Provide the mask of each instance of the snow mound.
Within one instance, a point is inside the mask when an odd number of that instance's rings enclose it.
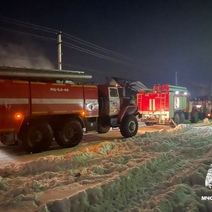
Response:
[[[174,129],[175,130],[188,130],[192,129],[192,126],[189,124],[181,124],[177,125]]]
[[[210,122],[208,118],[205,118],[203,121],[204,124],[210,124]]]
[[[182,124],[171,130],[173,131],[164,130],[153,132],[147,132],[141,135],[132,138],[118,139],[111,141],[102,141],[80,146],[61,155],[49,154],[21,164],[12,164],[0,169],[0,211],[5,211],[9,212],[20,211],[55,212],[59,211],[90,211],[94,212],[107,211],[186,211],[183,209],[190,207],[191,211],[212,211],[201,199],[201,195],[207,195],[211,196],[212,193],[204,193],[209,188],[205,188],[205,178],[211,162],[212,148],[212,126],[196,127],[192,127],[186,124]],[[208,210],[201,210],[200,207],[205,208]]]

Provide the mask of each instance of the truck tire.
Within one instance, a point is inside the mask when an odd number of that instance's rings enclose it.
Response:
[[[191,119],[192,124],[193,123],[197,123],[199,120],[199,115],[198,111],[195,111],[193,117]]]
[[[82,127],[79,121],[75,120],[72,120],[65,122],[60,128],[59,130],[55,132],[55,137],[56,141],[59,146],[67,148],[68,147],[72,147],[76,146],[80,143],[82,139],[83,133]]]
[[[35,153],[48,150],[49,146],[50,146],[53,139],[53,132],[51,126],[47,123],[45,122],[31,121],[22,126],[22,128],[20,131],[19,136],[20,142],[23,148],[26,152],[30,152]]]
[[[175,113],[174,117],[174,121],[176,124],[176,125],[180,124],[180,117],[178,113]]]
[[[99,118],[98,123],[98,133],[107,133],[110,129],[110,122],[109,117],[105,116],[103,116]]]
[[[184,124],[185,120],[185,116],[184,113],[181,113],[180,116],[180,123],[183,124]]]
[[[127,115],[123,117],[120,127],[120,131],[123,136],[124,137],[126,138],[135,136],[137,134],[138,128],[138,122],[135,116],[131,115]]]

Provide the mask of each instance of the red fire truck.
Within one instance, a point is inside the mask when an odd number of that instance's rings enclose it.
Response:
[[[193,99],[194,105],[196,108],[199,114],[199,117],[202,119],[206,118],[211,119],[212,117],[212,100],[209,98],[195,98]]]
[[[196,108],[190,100],[190,97],[186,87],[176,86],[165,84],[161,85],[155,85],[149,91],[143,92],[142,91],[137,94],[137,102],[139,111],[142,115],[142,119],[147,125],[158,124],[168,124],[172,123],[175,125],[182,123],[186,120],[190,120],[193,122],[197,122],[199,118],[198,112]]]
[[[28,152],[38,152],[47,150],[54,138],[58,144],[63,147],[74,147],[80,143],[84,132],[92,131],[96,131],[100,133],[105,133],[109,131],[110,127],[119,127],[121,134],[125,137],[131,137],[137,134],[138,124],[136,117],[138,113],[138,107],[129,99],[124,96],[123,89],[115,86],[103,85],[84,85],[74,82],[86,79],[90,79],[91,75],[85,75],[83,72],[47,70],[11,67],[0,67],[0,139],[3,144],[9,144],[15,140]]]

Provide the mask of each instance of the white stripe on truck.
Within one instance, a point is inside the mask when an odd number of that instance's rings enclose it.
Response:
[[[11,104],[29,104],[29,102],[28,98],[0,98],[0,105]]]
[[[32,100],[32,104],[83,104],[84,102],[84,100],[82,99],[47,99],[33,98]],[[1,105],[8,104],[29,104],[29,99],[27,98],[0,98],[0,103]],[[86,99],[85,102],[86,104],[91,103],[93,103],[98,104],[98,100],[94,99]]]

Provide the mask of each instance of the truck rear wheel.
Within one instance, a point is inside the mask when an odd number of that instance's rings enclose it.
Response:
[[[110,129],[110,122],[109,117],[105,116],[103,116],[99,118],[98,125],[98,133],[107,133]]]
[[[22,127],[22,128],[19,134],[19,137],[21,144],[26,151],[35,153],[37,152],[46,151],[49,147],[50,146],[53,139],[53,132],[51,127],[48,123],[44,122],[43,123],[36,121],[32,121],[27,123]]]
[[[183,124],[184,124],[185,120],[185,116],[184,113],[181,113],[180,116],[180,123]]]
[[[56,141],[59,146],[67,148],[68,147],[72,147],[76,146],[81,142],[83,134],[83,132],[81,124],[76,120],[73,120],[65,122],[65,124],[61,126],[61,128],[57,131],[55,133],[55,137]]]
[[[128,137],[132,137],[136,135],[137,134],[138,126],[138,122],[135,116],[131,115],[128,115],[124,116],[121,123],[120,130],[121,134],[126,138]]]
[[[197,123],[199,120],[199,115],[198,111],[195,111],[193,116],[191,120],[192,123]]]

